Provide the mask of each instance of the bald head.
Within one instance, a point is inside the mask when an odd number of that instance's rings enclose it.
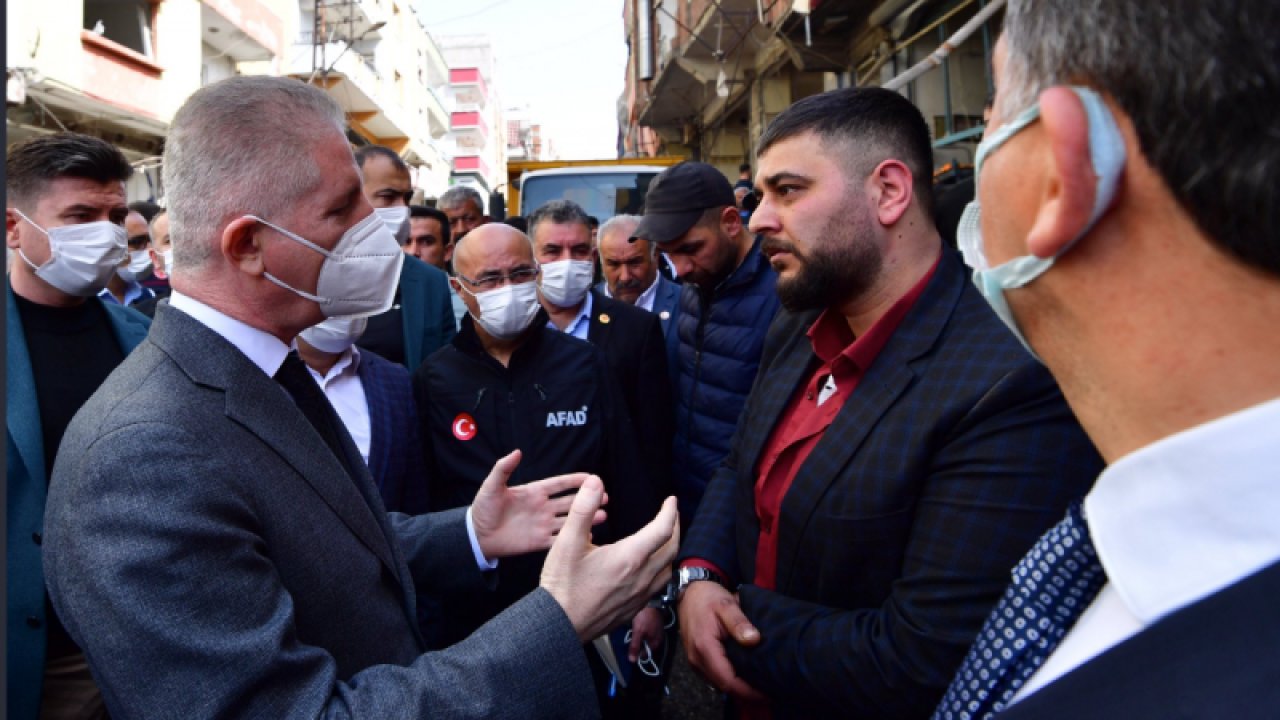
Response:
[[[514,227],[500,223],[490,223],[476,228],[457,241],[452,258],[452,266],[455,273],[474,279],[492,273],[507,274],[514,268],[534,265],[532,243],[527,236]]]

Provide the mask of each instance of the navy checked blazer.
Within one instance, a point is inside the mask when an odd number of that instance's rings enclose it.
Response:
[[[954,252],[945,249],[934,276],[804,464],[782,501],[778,522],[777,591],[752,586],[759,526],[753,503],[758,458],[785,406],[819,364],[806,332],[819,313],[780,313],[770,329],[757,376],[727,458],[710,483],[680,556],[708,559],[730,574],[745,615],[761,630],[761,645],[747,651],[729,640],[726,651],[738,674],[771,699],[775,717],[928,718],[1009,580],[1011,568],[1043,532],[1060,519],[1070,501],[1085,493],[1103,465],[1046,369],[1033,359],[989,309]]]
[[[387,510],[413,515],[427,512],[427,473],[421,461],[423,454],[417,410],[414,400],[411,376],[404,366],[391,362],[368,350],[361,349],[357,373],[363,386],[369,411],[371,433],[369,467]]]

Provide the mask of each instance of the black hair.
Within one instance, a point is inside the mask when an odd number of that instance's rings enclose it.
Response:
[[[137,212],[142,215],[148,224],[163,210],[158,204],[148,201],[136,201],[127,205],[129,211]]]
[[[451,241],[451,230],[449,221],[447,215],[442,211],[436,208],[432,207],[416,205],[410,205],[410,218],[428,218],[436,220],[442,228],[442,243],[447,246]]]
[[[590,229],[589,217],[583,208],[574,201],[563,199],[556,199],[548,202],[537,208],[527,217],[528,233],[531,237],[537,226],[544,221],[549,221],[553,224],[562,225],[578,223]]]
[[[930,220],[933,212],[932,187],[933,157],[929,127],[918,108],[900,94],[881,88],[844,88],[806,97],[793,104],[776,117],[758,141],[757,156],[764,154],[771,146],[781,141],[810,132],[847,150],[849,175],[857,177],[866,176],[879,163],[891,157],[904,162],[911,172],[916,203]]]
[[[387,147],[379,145],[367,145],[359,148],[354,151],[355,159],[358,167],[362,169],[367,162],[376,156],[383,157],[391,161],[396,168],[407,173],[410,169],[401,156],[393,150]]]
[[[33,138],[19,143],[9,149],[6,160],[6,191],[10,207],[30,203],[50,181],[64,177],[82,178],[101,183],[129,180],[134,170],[124,155],[117,147],[99,138],[77,133],[59,133]]]

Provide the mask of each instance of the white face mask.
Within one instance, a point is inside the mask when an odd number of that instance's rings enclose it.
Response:
[[[408,241],[410,232],[410,210],[406,205],[386,208],[375,208],[375,212],[384,222],[395,238],[398,244],[403,245]]]
[[[127,233],[124,227],[106,220],[80,224],[63,226],[46,230],[33,222],[15,207],[14,212],[48,237],[50,258],[38,267],[18,248],[18,254],[35,271],[35,275],[53,287],[69,295],[91,298],[102,291],[127,255]]]
[[[527,329],[540,308],[537,297],[537,286],[533,281],[519,284],[508,284],[495,289],[478,293],[474,293],[459,283],[462,290],[473,296],[479,304],[480,316],[472,315],[473,320],[482,327],[493,337],[504,340],[514,338]]]
[[[590,288],[595,266],[590,261],[572,260],[563,260],[541,264],[541,291],[544,298],[556,307],[572,307],[582,302]]]
[[[268,272],[263,275],[272,282],[318,304],[325,317],[349,316],[366,317],[382,313],[391,308],[403,264],[404,254],[386,226],[375,212],[346,230],[331,252],[285,229],[252,215],[247,217],[270,227],[293,240],[324,256],[317,282],[315,294],[295,289]]]
[[[130,259],[128,268],[135,276],[144,273],[151,265],[150,255],[148,250],[139,250],[135,251],[129,251],[129,255]]]
[[[161,269],[164,273],[167,276],[172,274],[174,264],[173,259],[173,250],[171,248],[159,253],[162,259],[163,267]]]
[[[331,317],[316,325],[302,331],[299,336],[303,341],[322,352],[335,354],[343,352],[357,342],[367,327],[368,317]]]

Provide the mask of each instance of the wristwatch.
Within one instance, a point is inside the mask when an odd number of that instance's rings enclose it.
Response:
[[[693,566],[686,566],[678,569],[676,573],[674,590],[672,600],[672,604],[678,604],[688,586],[694,582],[703,581],[712,581],[727,588],[727,581],[717,573],[705,567]]]

